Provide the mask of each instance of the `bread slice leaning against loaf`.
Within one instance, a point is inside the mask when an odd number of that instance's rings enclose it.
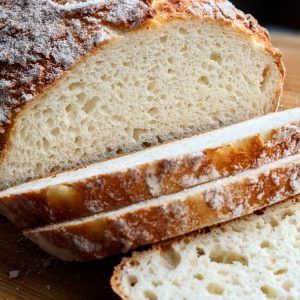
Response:
[[[0,192],[0,211],[16,225],[22,227],[31,227],[74,219],[100,212],[111,211],[129,205],[168,194],[174,193],[199,184],[238,173],[245,170],[256,168],[267,163],[300,153],[300,108],[297,108],[265,116],[204,134],[173,142],[107,161],[90,165],[86,167],[33,181]]]
[[[239,11],[230,2],[223,0],[156,0],[150,1],[134,0],[68,1],[50,0],[30,0],[26,1],[2,1],[0,21],[3,25],[0,34],[1,45],[0,72],[0,189],[21,183],[29,179],[46,175],[53,171],[61,170],[142,149],[147,146],[203,132],[275,111],[282,89],[284,73],[280,52],[271,45],[267,31],[258,25],[254,18]]]
[[[283,203],[268,208],[263,212],[230,222],[219,227],[214,227],[209,231],[191,234],[170,242],[156,246],[149,250],[140,253],[136,252],[130,258],[124,258],[120,265],[115,269],[111,282],[113,290],[124,300],[144,300],[155,299],[159,300],[204,299],[230,299],[234,300],[269,299],[300,299],[300,293],[300,221],[300,198],[296,197]]]
[[[49,253],[63,260],[75,260],[79,261],[97,259],[120,252],[126,252],[136,247],[160,241],[186,233],[200,228],[230,220],[253,212],[266,206],[286,199],[300,192],[300,154],[263,166],[257,169],[248,171],[209,183],[194,187],[178,193],[160,197],[111,212],[99,214],[69,222],[61,223],[24,231],[24,235]]]

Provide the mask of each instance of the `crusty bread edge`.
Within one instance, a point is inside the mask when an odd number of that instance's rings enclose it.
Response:
[[[227,221],[250,213],[298,194],[300,190],[299,179],[300,162],[299,155],[292,157],[254,171],[248,171],[242,176],[238,175],[223,179],[195,189],[188,193],[176,194],[168,201],[164,198],[154,203],[150,201],[106,214],[101,214],[81,219],[71,222],[66,222],[24,231],[24,235],[49,253],[64,260],[73,261],[80,261],[97,259],[122,252],[126,252],[144,245],[158,242],[202,228]]]

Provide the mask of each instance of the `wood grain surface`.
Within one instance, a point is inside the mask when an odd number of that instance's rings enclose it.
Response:
[[[121,257],[115,257],[96,262],[84,263],[64,263],[50,257],[38,249],[28,241],[23,238],[16,228],[3,218],[0,217],[0,232],[1,236],[0,249],[0,300],[4,299],[11,300],[28,300],[47,299],[63,300],[70,299],[74,300],[81,299],[91,300],[96,299],[118,299],[113,293],[110,288],[109,282],[114,266],[120,261]],[[300,36],[292,36],[280,34],[274,34],[272,38],[275,45],[282,50],[287,71],[285,88],[280,109],[286,109],[292,107],[300,106]],[[10,271],[19,271],[17,278],[8,278],[15,273]]]

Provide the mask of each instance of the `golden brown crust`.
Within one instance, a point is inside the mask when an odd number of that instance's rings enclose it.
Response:
[[[184,239],[192,240],[198,236],[207,233],[206,229],[190,233],[180,237],[177,237],[168,241],[153,246],[149,249],[141,252],[134,252],[128,257],[124,257],[120,263],[115,267],[110,281],[113,291],[123,300],[130,299],[129,295],[125,293],[122,287],[122,280],[123,270],[135,265],[139,264],[140,259],[145,255],[150,254],[157,252],[162,253],[169,247],[173,244],[179,242]],[[291,204],[296,203],[300,201],[300,196],[296,196],[287,200],[287,202]],[[282,203],[278,203],[271,206],[272,209],[276,209],[282,205]],[[240,220],[247,220],[250,217],[248,216],[240,218]],[[207,228],[209,232],[214,226],[211,228]],[[240,221],[238,220],[234,220],[233,222]],[[262,211],[263,215],[265,211]]]
[[[296,195],[300,192],[300,164],[299,155],[294,157],[294,161],[289,163],[284,162],[279,166],[271,166],[263,171],[257,170],[253,173],[241,176],[235,175],[229,180],[225,178],[213,184],[204,185],[188,195],[174,195],[174,199],[167,201],[166,199],[155,202],[149,202],[139,206],[107,214],[102,214],[72,222],[59,224],[25,231],[24,234],[46,251],[64,260],[88,260],[97,259],[117,253],[125,252],[143,245],[149,244],[164,240],[199,229],[249,214],[254,211]]]
[[[119,208],[160,196],[175,193],[201,183],[236,174],[243,171],[256,168],[265,164],[282,158],[300,153],[300,122],[288,124],[265,133],[248,137],[214,149],[206,149],[200,152],[189,153],[183,156],[163,159],[144,164],[128,169],[91,177],[71,183],[67,183],[32,191],[0,198],[0,211],[16,225],[20,227],[32,227],[75,219],[96,213],[115,210]]]
[[[234,29],[253,37],[265,44],[265,48],[274,58],[283,78],[284,70],[279,51],[272,47],[267,31],[258,25],[257,21],[252,16],[242,13],[226,0],[156,0],[151,3],[145,0],[109,0],[101,1],[97,4],[65,4],[65,0],[31,0],[27,1],[15,0],[6,0],[1,2],[0,25],[0,40],[4,41],[0,46],[0,161],[4,159],[6,153],[15,119],[26,103],[34,100],[56,82],[86,55],[103,44],[109,42],[114,36],[114,28],[125,31],[134,30],[148,26],[158,26],[175,18],[188,19],[197,18],[205,21],[233,27]],[[277,106],[282,87],[279,86],[271,110],[275,110]]]

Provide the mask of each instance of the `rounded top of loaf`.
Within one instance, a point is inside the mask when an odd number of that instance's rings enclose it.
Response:
[[[1,2],[0,21],[0,150],[5,150],[10,130],[18,113],[22,110],[22,106],[44,92],[78,62],[87,55],[91,55],[96,48],[129,31],[155,26],[160,26],[165,22],[176,18],[183,19],[199,18],[207,22],[214,22],[226,26],[230,26],[239,31],[255,38],[265,44],[265,48],[273,55],[282,73],[284,72],[281,64],[280,53],[272,47],[267,31],[258,25],[257,21],[251,15],[247,15],[236,9],[228,0],[156,0],[152,1],[142,0],[93,0],[87,1],[71,0],[5,0]]]

